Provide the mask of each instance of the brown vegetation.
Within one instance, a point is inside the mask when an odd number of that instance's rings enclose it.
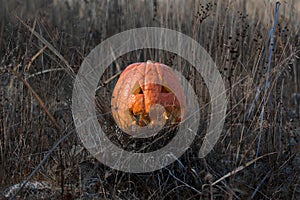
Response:
[[[172,0],[164,1],[132,0],[40,1],[31,0],[21,1],[0,0],[0,178],[0,198],[4,198],[11,186],[30,178],[29,186],[46,185],[44,194],[42,189],[36,190],[25,186],[16,196],[24,199],[35,198],[53,199],[57,198],[72,199],[80,198],[85,199],[221,199],[298,199],[300,195],[300,160],[299,149],[300,127],[299,117],[300,103],[300,68],[299,1],[282,1],[271,63],[268,61],[269,55],[268,35],[275,18],[275,2],[264,1],[260,4],[230,0],[224,1],[210,0],[186,1]],[[100,114],[107,113],[108,118],[98,118],[108,133],[113,132],[112,141],[121,146],[129,141],[119,141],[117,137],[122,132],[115,125],[110,114],[110,104],[111,94],[119,74],[116,63],[123,69],[131,63],[153,60],[163,63],[180,71],[194,87],[202,106],[201,117],[203,123],[199,126],[197,139],[184,155],[173,164],[153,173],[141,174],[130,174],[110,169],[93,158],[83,147],[74,129],[71,108],[72,85],[77,72],[85,56],[102,41],[116,33],[133,28],[146,26],[155,26],[173,29],[188,35],[200,43],[209,53],[216,63],[226,84],[229,101],[226,122],[221,137],[211,153],[203,159],[199,159],[197,154],[208,122],[209,108],[209,95],[200,74],[196,73],[191,65],[177,55],[153,49],[136,50],[116,59],[111,68],[100,79],[99,84],[104,83],[97,93],[99,101],[97,107]],[[266,78],[270,81],[269,89],[265,91]],[[260,120],[263,105],[265,110],[264,120]],[[268,76],[268,63],[271,68]]]

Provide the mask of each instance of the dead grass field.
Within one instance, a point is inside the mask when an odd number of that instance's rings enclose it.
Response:
[[[0,165],[0,199],[198,199],[300,199],[300,58],[300,0],[282,1],[272,51],[269,51],[270,43],[269,33],[274,23],[276,2],[272,0],[255,1],[229,0],[199,0],[195,1],[163,0],[88,0],[84,1],[66,0],[37,1],[33,0],[17,1],[0,0]],[[179,70],[193,86],[200,104],[204,108],[201,112],[202,124],[199,125],[198,136],[193,144],[180,159],[167,167],[152,173],[138,174],[125,173],[108,168],[92,157],[85,149],[76,133],[72,118],[71,103],[74,78],[83,60],[95,46],[107,38],[122,31],[145,26],[165,27],[182,32],[199,42],[213,58],[225,82],[229,104],[225,124],[221,137],[211,153],[203,159],[198,158],[198,152],[209,121],[209,94],[201,77],[188,62],[176,55],[154,49],[147,49],[129,53],[116,59],[122,70],[130,63],[152,59],[164,63]],[[121,146],[124,141],[117,140],[118,132],[111,117],[109,108],[111,93],[118,77],[110,79],[120,71],[110,69],[100,80],[107,83],[98,93],[98,112],[107,114],[107,118],[99,119],[100,124],[104,120],[108,121],[107,130],[108,134],[113,134],[112,139]],[[28,183],[22,190],[18,191],[21,185],[27,179]],[[271,86],[265,91],[267,77]],[[116,69],[114,62],[111,69]]]

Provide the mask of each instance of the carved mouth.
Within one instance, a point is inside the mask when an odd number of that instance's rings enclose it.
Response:
[[[143,87],[139,86],[134,89],[130,97],[129,104],[129,112],[132,119],[134,123],[140,126],[146,126],[151,123],[156,123],[155,120],[151,120],[149,116],[149,111],[151,107],[156,104],[160,104],[165,108],[165,112],[161,114],[164,116],[158,116],[161,118],[162,117],[166,120],[173,123],[176,122],[180,122],[180,105],[178,100],[168,87],[161,85],[155,84],[151,84],[151,86],[145,86]],[[139,83],[135,84],[136,85]]]

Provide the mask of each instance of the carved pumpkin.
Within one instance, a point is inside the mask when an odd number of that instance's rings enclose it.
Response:
[[[141,63],[135,63],[128,66],[121,75],[114,89],[111,102],[112,114],[116,122],[121,129],[130,135],[136,134],[136,127],[151,127],[151,125],[161,125],[162,122],[170,124],[175,124],[180,122],[184,117],[186,110],[186,105],[185,96],[179,80],[171,68],[163,64],[156,62],[148,61]]]

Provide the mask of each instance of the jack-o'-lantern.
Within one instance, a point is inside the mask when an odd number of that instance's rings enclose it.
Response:
[[[135,63],[128,66],[122,73],[114,89],[111,101],[112,114],[118,126],[129,135],[136,134],[136,127],[149,127],[152,125],[156,125],[162,122],[170,124],[176,124],[182,121],[185,115],[186,109],[186,102],[183,90],[179,80],[171,68],[163,64],[157,62],[147,61],[148,62]]]

